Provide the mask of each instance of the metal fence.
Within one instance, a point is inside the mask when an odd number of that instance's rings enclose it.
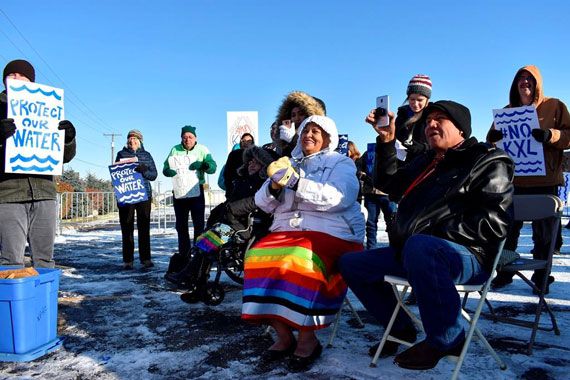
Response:
[[[118,208],[114,192],[64,192],[58,194],[58,226],[57,230],[59,235],[68,226],[84,225],[105,223],[106,224],[119,224],[119,219]],[[168,191],[160,194],[155,194],[153,198],[151,213],[151,226],[160,230],[164,230],[175,222],[172,192]],[[206,210],[206,215],[209,215],[210,210],[225,200],[225,193],[221,190],[210,190],[205,192]]]

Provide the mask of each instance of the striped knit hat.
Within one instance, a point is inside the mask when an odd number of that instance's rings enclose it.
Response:
[[[138,130],[137,129],[133,129],[128,132],[127,139],[131,137],[136,137],[142,144],[143,140],[143,136],[142,133]]]
[[[422,95],[428,98],[431,98],[432,88],[432,83],[430,78],[426,75],[420,74],[416,74],[410,81],[408,85],[406,94],[409,96],[411,94],[417,94]]]

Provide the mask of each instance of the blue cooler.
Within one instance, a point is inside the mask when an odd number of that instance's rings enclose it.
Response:
[[[35,268],[39,272],[39,276],[14,279],[0,279],[0,361],[29,361],[40,357],[61,347],[63,340],[57,337],[57,316],[59,280],[61,273],[60,269]],[[14,269],[14,267],[0,267],[0,270]]]

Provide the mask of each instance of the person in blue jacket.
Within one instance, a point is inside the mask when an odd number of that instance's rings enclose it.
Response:
[[[142,133],[138,130],[134,129],[127,134],[127,144],[122,150],[117,153],[116,161],[123,159],[136,157],[138,160],[138,165],[135,170],[143,175],[146,192],[147,190],[148,200],[134,204],[130,204],[119,206],[119,214],[122,236],[123,269],[133,269],[134,255],[134,217],[136,211],[137,219],[139,258],[144,268],[152,268],[154,265],[151,259],[150,238],[150,219],[152,199],[152,190],[150,181],[154,181],[157,177],[157,170],[153,159],[150,153],[144,149]]]

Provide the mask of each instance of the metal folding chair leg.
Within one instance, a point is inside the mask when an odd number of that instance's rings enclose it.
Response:
[[[343,304],[335,316],[335,319],[333,323],[333,328],[327,344],[327,348],[333,347],[331,346],[336,336],[340,322],[342,311],[345,306],[348,306],[353,316],[357,321],[360,328],[364,327],[364,324],[348,298],[349,297],[345,297]]]

